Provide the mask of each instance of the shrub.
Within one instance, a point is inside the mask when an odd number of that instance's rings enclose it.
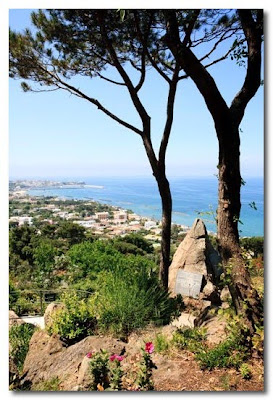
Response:
[[[240,239],[240,243],[243,248],[248,251],[252,251],[253,252],[255,257],[256,257],[260,254],[263,254],[264,238],[262,237],[245,237],[247,238],[242,238]]]
[[[35,330],[35,326],[30,324],[22,324],[11,327],[9,332],[10,354],[12,358],[20,373],[22,372],[23,366],[29,347],[29,343],[32,336]]]
[[[9,284],[9,309],[11,309],[13,310],[20,295],[19,293],[20,293],[16,288],[14,284],[11,281]]]
[[[151,269],[156,271],[157,266],[151,261],[146,258],[139,255],[127,254],[123,254],[116,249],[115,246],[107,241],[96,241],[92,243],[86,242],[72,246],[70,250],[67,253],[68,258],[69,256],[70,261],[69,265],[70,279],[73,282],[87,278],[92,279],[95,281],[100,271],[112,271],[118,268],[130,269],[134,272],[143,267],[147,269],[147,271]]]
[[[96,326],[96,319],[93,313],[91,298],[81,300],[75,291],[70,291],[61,296],[61,300],[64,304],[65,307],[56,311],[52,316],[52,323],[47,327],[49,334],[55,333],[60,335],[61,339],[70,343],[80,340],[85,337],[94,334]]]
[[[247,380],[251,378],[252,374],[251,375],[251,371],[249,367],[246,363],[243,363],[240,367],[239,372],[240,370],[241,376],[244,378],[242,379],[247,379]]]
[[[201,369],[208,369],[210,370],[217,367],[220,368],[228,368],[233,367],[238,369],[241,365],[249,356],[249,352],[247,348],[242,343],[242,338],[239,333],[235,335],[231,334],[226,340],[220,343],[211,349],[205,349],[198,351],[195,356],[199,363]]]
[[[58,377],[53,377],[52,379],[46,380],[39,383],[35,385],[30,389],[33,391],[58,391],[59,389],[60,381]]]
[[[153,253],[153,247],[151,243],[140,234],[130,233],[132,234],[125,235],[124,237],[117,239],[120,241],[126,242],[127,244],[131,244],[142,250],[142,252],[147,253]]]
[[[157,334],[155,340],[155,349],[158,353],[167,351],[169,348],[169,343],[166,337],[162,334]]]
[[[97,290],[96,307],[98,315],[98,326],[103,331],[110,331],[118,335],[128,335],[132,330],[146,326],[149,322],[153,322],[159,325],[169,323],[172,316],[176,315],[178,303],[175,299],[170,298],[168,294],[159,284],[154,274],[148,275],[146,268],[142,266],[142,270],[131,270],[124,268],[118,268],[114,271],[101,273],[98,278],[97,285]]]
[[[100,350],[100,352],[93,354],[89,364],[89,367],[92,379],[91,390],[104,390],[108,388],[110,383],[109,372],[110,374],[109,364],[108,366],[109,360],[109,356],[108,352],[104,350]]]
[[[179,329],[174,333],[172,341],[176,346],[180,348],[190,350],[188,351],[194,352],[198,351],[205,346],[206,332],[206,330],[202,328],[188,328],[184,329]]]

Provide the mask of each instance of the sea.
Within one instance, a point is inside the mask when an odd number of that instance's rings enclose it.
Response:
[[[38,189],[32,189],[28,191],[30,195],[39,196],[56,196],[61,198],[85,200],[93,200],[110,205],[130,210],[139,215],[149,217],[153,219],[160,220],[161,216],[161,202],[156,183],[153,177],[95,177],[91,178],[80,178],[76,181],[84,181],[86,185],[83,187],[44,188]],[[198,217],[203,219],[206,225],[208,231],[216,233],[215,215],[217,207],[217,177],[174,177],[169,179],[173,201],[173,205],[172,222],[178,224],[189,227],[193,224],[194,220]],[[241,190],[241,200],[242,206],[239,225],[240,237],[264,236],[264,185],[263,178],[252,177],[245,180],[245,184]],[[62,178],[62,182],[72,180]]]

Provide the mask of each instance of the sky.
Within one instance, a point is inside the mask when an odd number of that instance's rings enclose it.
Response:
[[[9,178],[78,177],[107,176],[134,176],[151,175],[151,170],[140,137],[107,117],[92,104],[62,91],[47,93],[24,93],[20,86],[20,81],[10,79],[9,86]],[[211,176],[217,173],[218,153],[218,145],[213,122],[201,95],[190,80],[182,80],[177,91],[173,126],[167,152],[167,176]],[[263,116],[263,86],[248,105],[241,127],[241,168],[243,177],[263,176],[263,145],[264,125]],[[80,78],[72,81],[76,86],[96,98],[111,111],[135,126],[141,127],[139,118],[133,107],[126,88],[110,84],[100,79]],[[140,97],[152,119],[152,137],[155,148],[159,147],[166,115],[167,85],[155,71],[148,71],[147,81],[140,93]],[[228,105],[239,90],[244,80],[245,68],[237,66],[234,61],[227,60],[209,69]],[[12,9],[9,13],[9,23],[12,30],[20,31],[31,26],[29,9]]]

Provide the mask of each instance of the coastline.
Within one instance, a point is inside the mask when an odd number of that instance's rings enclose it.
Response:
[[[158,221],[161,220],[161,204],[159,195],[155,184],[152,179],[131,179],[115,178],[95,179],[91,178],[79,188],[72,188],[67,186],[62,188],[56,188],[56,186],[46,187],[31,187],[27,188],[28,195],[55,197],[87,201],[91,200],[99,203],[124,209],[129,209],[140,216]],[[207,230],[213,234],[216,234],[216,226],[214,218],[217,206],[217,182],[214,178],[204,179],[193,180],[176,180],[171,182],[173,197],[173,206],[172,219],[174,224],[186,227],[192,226],[193,222],[196,218],[202,218],[206,224]],[[263,218],[263,189],[262,180],[249,181],[247,186],[242,189],[242,206],[241,219],[244,224],[239,224],[240,237],[264,237]],[[252,201],[256,202],[258,211],[251,210],[249,205]]]

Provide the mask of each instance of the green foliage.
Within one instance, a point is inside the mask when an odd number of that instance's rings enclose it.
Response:
[[[237,325],[236,329],[233,328],[226,340],[220,343],[211,349],[207,348],[197,352],[196,354],[196,358],[198,361],[201,369],[208,369],[210,370],[214,368],[228,368],[233,367],[238,369],[243,362],[249,357],[249,350],[244,344],[245,339],[243,336],[241,331]]]
[[[18,291],[13,283],[13,282],[10,281],[9,286],[9,308],[10,310],[14,310],[14,308],[19,297],[20,296],[19,291]]]
[[[94,315],[91,299],[80,299],[78,295],[75,291],[68,291],[61,296],[61,300],[65,307],[56,311],[52,317],[52,323],[47,327],[49,334],[57,333],[65,341],[72,343],[80,340],[85,337],[94,334],[96,326],[96,319]]]
[[[252,348],[256,351],[259,356],[263,356],[264,348],[264,327],[262,326],[256,326],[256,329],[254,334],[252,338]]]
[[[108,388],[110,384],[109,373],[110,373],[109,362],[109,356],[108,352],[104,350],[100,350],[100,352],[95,353],[92,357],[89,364],[89,370],[92,377],[91,391],[92,390],[104,390]]]
[[[157,353],[163,353],[167,351],[169,349],[170,345],[169,341],[168,340],[163,334],[157,334],[155,340],[155,349]]]
[[[178,348],[186,349],[194,353],[196,359],[199,363],[201,369],[227,368],[234,367],[238,369],[249,356],[249,349],[245,343],[244,331],[237,320],[229,324],[229,334],[227,338],[214,347],[208,347],[206,340],[206,332],[204,329],[198,328],[179,330],[174,334],[172,341]]]
[[[63,239],[67,242],[69,248],[71,246],[82,242],[86,239],[84,227],[81,226],[72,222],[66,221],[65,221],[60,224],[56,230],[56,238]]]
[[[9,332],[10,355],[14,361],[15,365],[17,366],[20,373],[22,372],[23,366],[29,347],[29,343],[32,336],[35,330],[35,326],[30,324],[22,324],[20,325],[16,325],[12,327]]]
[[[125,237],[121,237],[117,240],[122,241],[128,243],[129,243],[135,246],[139,249],[143,250],[144,253],[152,253],[153,251],[153,247],[151,243],[142,236],[143,235],[137,234],[132,233],[130,234],[123,236]]]
[[[54,269],[55,257],[57,254],[57,250],[52,243],[50,239],[42,239],[39,244],[33,251],[34,266],[35,266],[34,272],[33,276],[35,285],[39,288],[50,288],[54,286],[54,277],[53,273]]]
[[[148,271],[157,269],[156,265],[151,261],[144,257],[137,255],[128,254],[123,254],[118,251],[113,244],[108,241],[96,241],[94,242],[85,242],[71,247],[67,254],[70,260],[69,264],[70,264],[69,270],[70,282],[76,282],[87,278],[95,281],[98,275],[102,271],[111,271],[120,268],[129,269],[135,273],[140,269],[145,269]]]
[[[138,374],[137,383],[137,384],[141,391],[143,391],[154,390],[154,386],[152,378],[152,370],[157,368],[155,364],[152,360],[151,355],[143,348],[141,349],[142,355],[142,359],[140,363],[140,369]]]
[[[242,364],[241,365],[239,369],[240,372],[242,377],[247,380],[251,379],[252,374],[250,369],[248,365],[249,364],[244,363]]]
[[[182,349],[186,349],[192,352],[194,352],[198,351],[205,346],[206,332],[207,331],[203,328],[188,328],[184,329],[179,329],[174,333],[172,341],[173,344]]]
[[[20,295],[17,300],[14,304],[12,309],[16,314],[21,315],[32,315],[39,314],[41,311],[40,302],[38,294],[34,292],[33,293],[25,292],[20,292]]]
[[[146,253],[141,249],[136,246],[136,245],[129,243],[123,241],[119,239],[119,240],[114,241],[113,244],[114,248],[118,251],[123,254],[130,254],[139,255],[143,255]]]
[[[255,253],[253,254],[256,258],[259,255],[263,255],[264,239],[263,237],[247,237],[245,238],[241,238],[240,241],[241,246],[246,250]]]
[[[21,225],[23,226],[12,228],[10,231],[9,246],[10,244],[10,252],[15,255],[19,256],[20,259],[24,261],[33,262],[32,249],[33,247],[32,242],[33,238],[37,236],[36,229],[27,225]]]
[[[111,361],[110,368],[110,390],[114,391],[118,391],[122,390],[122,380],[124,373],[121,367],[120,361],[118,359],[114,359],[116,360]]]
[[[37,384],[32,386],[31,389],[33,391],[59,391],[60,380],[57,376],[52,378],[51,379],[40,382]]]
[[[136,270],[121,268],[117,268],[112,272],[108,271],[100,274],[97,283],[97,296],[95,302],[98,315],[98,326],[103,331],[109,330],[117,335],[128,335],[133,329],[142,328],[150,322],[158,324],[167,324],[177,312],[178,305],[178,301],[169,297],[168,293],[160,287],[157,279],[153,274],[149,276],[145,268],[142,269]]]

